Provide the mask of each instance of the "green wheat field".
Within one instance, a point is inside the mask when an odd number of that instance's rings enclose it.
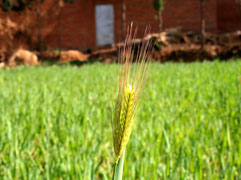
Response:
[[[80,67],[68,65],[63,66],[21,67],[14,69],[0,69],[0,180],[67,180],[78,179],[82,180],[101,179],[111,180],[114,157],[111,124],[111,112],[117,91],[118,68],[116,64],[108,65],[96,63],[84,65]],[[167,179],[174,180],[199,180],[203,179],[212,180],[241,180],[241,60],[231,60],[227,62],[221,62],[217,60],[213,62],[200,62],[187,64],[181,63],[154,63],[150,65],[149,77],[147,81],[145,91],[136,115],[134,129],[127,147],[126,154],[123,180],[163,180]]]

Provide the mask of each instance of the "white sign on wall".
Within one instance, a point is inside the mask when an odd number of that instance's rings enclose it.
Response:
[[[96,35],[97,41],[96,39],[97,45],[98,46],[113,44],[114,42],[114,12],[113,5],[109,5],[109,4],[107,5],[97,5],[95,8],[95,12],[96,30]]]

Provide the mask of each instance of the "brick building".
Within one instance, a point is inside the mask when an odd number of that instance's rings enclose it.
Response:
[[[73,3],[66,3],[59,9],[59,13],[53,13],[54,5],[59,1],[51,0],[44,0],[40,8],[41,15],[38,20],[40,24],[41,41],[50,49],[55,49],[60,48],[68,49],[72,48],[85,49],[118,42],[121,40],[122,25],[121,21],[122,9],[122,0],[80,0]],[[241,8],[238,0],[206,0],[206,7],[205,15],[206,19],[206,31],[213,33],[232,31],[241,29]],[[200,0],[165,0],[165,8],[163,12],[163,28],[180,27],[185,31],[200,32],[201,25],[200,8]],[[158,32],[158,22],[156,17],[157,13],[154,9],[152,3],[153,0],[126,0],[126,24],[128,25],[132,21],[138,28],[141,35],[147,25],[150,24],[152,28],[152,32]],[[36,22],[36,14],[32,12],[32,20]]]

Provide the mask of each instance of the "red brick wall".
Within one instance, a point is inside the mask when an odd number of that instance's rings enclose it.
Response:
[[[45,3],[41,4],[40,13],[41,11],[40,22],[41,40],[43,45],[46,46],[47,49],[56,49],[60,47],[59,41],[60,35],[59,28],[61,24],[60,23],[58,20],[60,9],[60,7],[57,3],[56,5],[56,1],[45,1],[43,2]],[[34,17],[34,20],[37,21],[37,17]]]
[[[241,8],[237,0],[219,0],[218,3],[218,26],[219,32],[223,32],[237,30],[241,30]]]
[[[179,27],[180,27],[185,31],[189,31],[200,32],[201,24],[200,0],[166,0],[166,5],[163,13],[164,19],[164,28]],[[217,0],[207,0],[206,5],[205,18],[206,16],[206,31],[211,32],[216,32],[217,27],[216,20],[216,16]]]
[[[62,10],[61,17],[61,33],[59,33],[59,28],[57,23],[54,30],[52,33],[45,37],[44,41],[50,46],[54,48],[58,48],[59,34],[61,34],[61,44],[63,48],[87,48],[96,46],[95,17],[95,6],[99,4],[112,4],[114,7],[114,24],[115,42],[119,42],[121,39],[121,0],[95,0],[91,1],[80,1],[75,3],[65,4]],[[165,7],[163,14],[163,28],[180,27],[185,31],[189,31],[200,32],[200,0],[166,0]],[[127,25],[133,22],[135,26],[138,26],[138,37],[141,37],[147,25],[151,25],[152,32],[158,32],[158,28],[157,13],[154,9],[152,3],[153,0],[126,0],[126,9]],[[216,18],[217,12],[217,5],[216,0],[208,0],[206,6],[206,15],[207,23],[206,30],[212,32],[216,32],[217,28]]]
[[[156,11],[154,9],[152,4],[152,0],[144,0],[146,1],[140,0],[126,0],[126,13],[127,23],[125,24],[129,25],[132,21],[135,26],[138,26],[138,37],[143,36],[143,34],[147,25],[150,25],[151,27],[151,31],[153,32],[157,32],[158,30],[158,23],[156,19],[155,18]]]
[[[85,1],[84,3],[80,2],[78,2],[74,4],[67,4],[67,2],[65,6],[62,10],[62,19],[61,23],[62,29],[62,45],[67,48],[71,48],[82,47],[84,48],[89,47],[95,45],[95,29],[93,7],[94,5],[92,1]]]
[[[217,2],[220,0],[206,0],[206,6],[205,4],[206,10],[205,10],[206,26],[206,31],[209,32],[216,33],[218,31],[217,16],[217,10],[218,6]]]
[[[164,23],[164,27],[166,28],[177,27],[181,27],[183,30],[188,31],[192,30],[193,31],[200,31],[200,2],[197,0],[166,0],[166,5],[163,13]]]
[[[99,4],[112,4],[114,7],[114,19],[115,39],[117,43],[120,39],[121,35],[121,20],[120,22],[121,14],[121,5],[120,1],[114,0],[94,0],[90,1],[81,1],[73,3],[65,3],[65,4],[61,11],[61,26],[57,25],[52,33],[45,37],[44,41],[49,44],[51,44],[51,48],[58,48],[59,36],[61,33],[61,46],[66,49],[75,48],[85,49],[96,46],[95,15],[95,6]],[[55,17],[56,21],[57,24],[57,17]]]
[[[76,48],[86,48],[90,47],[95,46],[95,35],[94,16],[93,9],[94,5],[92,1],[86,1],[84,2],[69,3],[65,3],[61,9],[60,18],[57,13],[57,15],[53,15],[49,14],[47,19],[43,20],[45,24],[48,24],[54,26],[50,29],[49,26],[42,27],[43,37],[44,44],[48,44],[49,48],[55,49],[60,47],[65,49]],[[48,32],[51,31],[51,33]],[[46,9],[48,8],[43,8]]]
[[[77,1],[74,3],[67,3],[62,7],[60,22],[58,19],[58,13],[60,9],[56,2],[51,0],[45,0],[41,7],[40,29],[42,41],[48,49],[56,49],[60,47],[67,49],[74,48],[84,49],[96,47],[95,6],[99,4],[112,4],[114,7],[114,24],[115,42],[119,42],[121,38],[121,0],[101,0]],[[163,12],[163,28],[180,27],[185,31],[190,31],[199,32],[201,23],[200,12],[200,0],[165,0],[165,8]],[[239,8],[235,1],[237,0],[206,0],[206,31],[208,32],[227,31],[241,28],[241,17]],[[125,0],[127,9],[126,11],[127,21],[127,26],[132,21],[139,29],[139,37],[142,35],[147,25],[151,25],[152,32],[158,32],[158,22],[156,16],[157,13],[154,9],[152,4],[153,0]],[[35,11],[28,13],[32,15],[26,19],[32,19],[32,25],[30,27],[37,24],[37,20]],[[20,14],[16,13],[10,18],[14,21],[18,15],[25,17],[26,13],[22,13]],[[35,34],[38,34],[37,27],[34,28]],[[0,15],[3,17],[4,13],[0,11]],[[21,26],[21,21],[17,23]]]

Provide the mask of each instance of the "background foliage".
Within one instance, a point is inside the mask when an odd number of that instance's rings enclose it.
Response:
[[[80,67],[67,66],[37,67],[0,70],[0,179],[6,180],[17,179],[102,179],[110,179],[112,172],[112,165],[114,157],[109,111],[115,96],[116,86],[116,75],[118,67],[114,65],[93,64]],[[240,91],[241,61],[221,62],[216,61],[203,63],[183,64],[151,64],[148,83],[148,87],[136,117],[136,123],[127,150],[124,173],[124,179],[173,179],[225,179],[229,180],[241,178],[241,145],[240,140],[241,134],[240,130],[241,124],[241,95]]]

